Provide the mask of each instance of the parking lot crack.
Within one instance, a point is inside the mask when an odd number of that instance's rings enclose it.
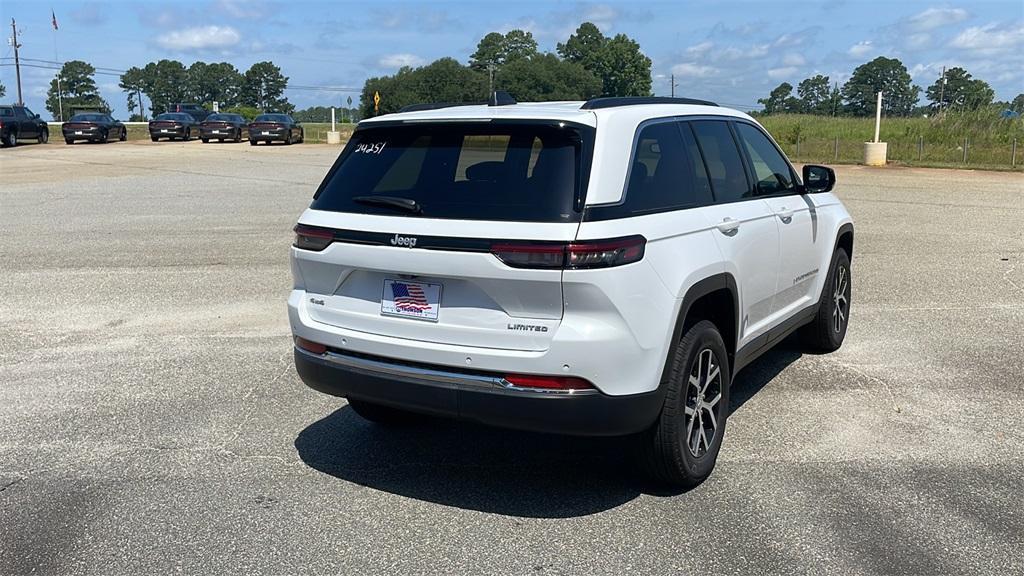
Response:
[[[832,363],[837,364],[859,375],[872,382],[879,384],[886,392],[889,398],[893,408],[896,413],[901,413],[902,409],[900,405],[897,401],[893,392],[889,384],[882,379],[872,375],[851,364],[832,358],[825,357],[825,360]]]

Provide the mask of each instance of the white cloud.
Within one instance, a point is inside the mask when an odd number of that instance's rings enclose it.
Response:
[[[862,41],[849,48],[847,54],[854,57],[862,57],[872,52],[875,48],[871,41]]]
[[[413,67],[420,66],[425,63],[425,60],[417,55],[405,53],[387,55],[380,57],[378,61],[378,65],[383,68],[400,68],[405,66],[409,66]]]
[[[802,66],[806,64],[806,60],[801,54],[795,53],[788,53],[782,58],[782,63],[786,66],[794,67],[797,66]]]
[[[701,65],[694,63],[681,63],[672,67],[672,72],[677,76],[681,77],[702,78],[710,76],[717,72],[716,68],[709,66]]]
[[[969,27],[956,36],[952,42],[951,46],[984,54],[992,54],[1016,50],[1024,48],[1024,24],[1015,24],[1003,26],[994,23],[982,26]]]
[[[776,80],[780,79],[784,79],[793,76],[797,72],[797,68],[792,66],[784,67],[769,69],[766,74],[771,78]]]
[[[587,8],[583,14],[582,21],[588,21],[593,23],[600,29],[605,32],[612,28],[619,15],[617,11],[612,7],[606,4],[598,4]]]
[[[689,54],[698,56],[707,53],[714,46],[713,42],[709,41],[705,41],[698,44],[686,48],[686,52]]]
[[[969,16],[966,10],[955,8],[930,8],[909,18],[907,22],[911,29],[919,31],[927,31],[963,21]]]
[[[157,38],[157,43],[166,49],[185,51],[196,51],[226,49],[237,45],[241,40],[241,35],[234,27],[210,25],[206,26],[187,28],[162,35]]]

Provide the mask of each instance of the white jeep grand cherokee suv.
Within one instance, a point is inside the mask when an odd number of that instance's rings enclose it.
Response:
[[[829,352],[842,345],[849,317],[853,228],[849,214],[831,190],[836,176],[828,167],[804,166],[802,179],[764,129],[748,115],[701,101],[663,98],[603,98],[582,102],[518,103],[497,92],[488,105],[423,105],[361,122],[297,223],[291,257],[294,285],[288,303],[297,372],[309,387],[344,398],[359,415],[376,422],[397,422],[415,412],[459,418],[509,428],[582,435],[636,435],[642,460],[655,480],[690,487],[711,473],[725,432],[731,382],[740,369],[798,328],[812,348]]]

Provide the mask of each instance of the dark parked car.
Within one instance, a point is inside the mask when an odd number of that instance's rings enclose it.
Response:
[[[288,145],[296,142],[301,143],[304,139],[304,133],[300,123],[294,120],[289,114],[264,114],[256,117],[254,121],[249,124],[249,140],[251,145],[255,145],[261,141],[268,142],[281,141]]]
[[[19,139],[34,139],[39,143],[47,143],[49,135],[47,123],[26,107],[15,105],[0,106],[0,140],[4,147],[15,147]]]
[[[220,113],[209,115],[199,126],[201,140],[205,143],[212,139],[222,142],[227,139],[239,142],[244,138],[249,138],[249,129],[246,120],[240,114]]]
[[[168,108],[168,112],[173,112],[186,113],[193,117],[198,122],[205,120],[211,113],[210,111],[197,104],[176,103],[170,105]]]
[[[99,113],[80,113],[73,116],[61,126],[62,133],[67,144],[72,144],[77,140],[87,140],[91,142],[106,142],[113,138],[124,142],[127,138],[127,131],[124,125],[107,114]]]
[[[148,126],[152,141],[156,142],[161,138],[167,138],[170,140],[180,139],[191,140],[194,132],[198,131],[198,122],[190,115],[186,113],[177,113],[172,112],[161,114],[149,122]]]

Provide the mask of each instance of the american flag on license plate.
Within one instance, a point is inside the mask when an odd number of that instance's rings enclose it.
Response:
[[[431,308],[422,289],[419,285],[394,282],[391,285],[395,307],[400,310],[415,311],[423,311]]]

